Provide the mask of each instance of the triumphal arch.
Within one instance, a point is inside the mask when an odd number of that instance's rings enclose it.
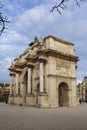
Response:
[[[18,57],[14,60],[9,68],[10,74],[10,90],[9,103],[14,104],[21,105],[25,105],[39,107],[50,107],[69,106],[75,106],[77,105],[76,96],[76,66],[78,59],[77,55],[75,57],[74,45],[73,43],[62,40],[51,35],[49,35],[42,39],[42,37],[40,41],[36,39],[32,42],[30,43],[28,48]]]

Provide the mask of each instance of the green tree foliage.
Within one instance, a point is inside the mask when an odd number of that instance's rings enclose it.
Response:
[[[0,102],[4,102],[8,101],[9,93],[9,91],[8,90],[0,89]]]
[[[39,43],[39,40],[37,36],[34,37],[34,42],[37,43]]]

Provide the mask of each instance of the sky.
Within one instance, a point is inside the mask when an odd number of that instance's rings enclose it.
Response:
[[[36,36],[39,38],[43,37],[43,38],[48,35],[52,35],[61,39],[74,43],[75,47],[75,53],[79,58],[80,59],[77,65],[78,66],[77,71],[77,83],[81,83],[83,79],[83,78],[87,76],[87,3],[82,3],[80,7],[79,7],[75,4],[74,0],[69,0],[71,1],[67,3],[67,9],[63,11],[61,9],[62,14],[60,15],[55,9],[55,11],[51,13],[50,10],[57,0],[4,0],[0,1],[5,5],[2,10],[4,17],[5,15],[9,19],[10,23],[6,25],[7,29],[4,32],[0,37],[0,82],[5,82],[9,83],[9,73],[8,68],[9,68],[11,64],[13,59],[17,58],[24,50],[28,48],[28,44],[33,41],[34,37]]]

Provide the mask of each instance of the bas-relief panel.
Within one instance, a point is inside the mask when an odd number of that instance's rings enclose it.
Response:
[[[60,42],[56,42],[55,40],[55,49],[60,52],[67,54],[72,54],[70,55],[74,54],[73,49],[73,47],[68,45],[62,44]]]
[[[36,63],[35,66],[34,70],[35,72],[35,78],[39,76],[39,63]]]
[[[56,69],[56,73],[59,75],[65,76],[69,76],[70,68],[70,67],[69,63],[68,63],[64,61],[60,61],[62,60],[58,61],[57,60]]]

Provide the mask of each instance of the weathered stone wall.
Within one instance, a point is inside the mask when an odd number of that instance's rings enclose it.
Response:
[[[59,102],[59,95],[60,97],[59,89],[60,83],[65,84],[65,88],[62,88],[65,93],[63,98],[65,98],[63,104],[65,106],[76,106],[76,68],[75,68],[77,60],[74,53],[74,46],[73,44],[56,38],[52,36],[46,38],[44,42],[39,43],[35,43],[29,48],[21,55],[20,55],[18,59],[15,59],[14,64],[16,64],[16,67],[15,65],[11,66],[10,72],[14,70],[15,75],[14,82],[14,96],[10,96],[9,101],[10,103],[19,104],[25,104],[30,106],[47,107],[57,107],[60,105]],[[19,91],[18,95],[16,89],[16,88],[18,85]],[[30,90],[32,90],[29,94],[29,87],[33,88]],[[18,76],[19,76],[17,80],[16,73],[17,71]],[[29,84],[29,80],[30,82],[32,84]],[[41,69],[42,67],[42,71]]]
[[[46,40],[46,45],[47,49],[52,49],[57,51],[60,52],[71,55],[75,55],[74,52],[74,46],[71,44],[67,44],[63,42],[59,42],[51,38],[47,39]]]

